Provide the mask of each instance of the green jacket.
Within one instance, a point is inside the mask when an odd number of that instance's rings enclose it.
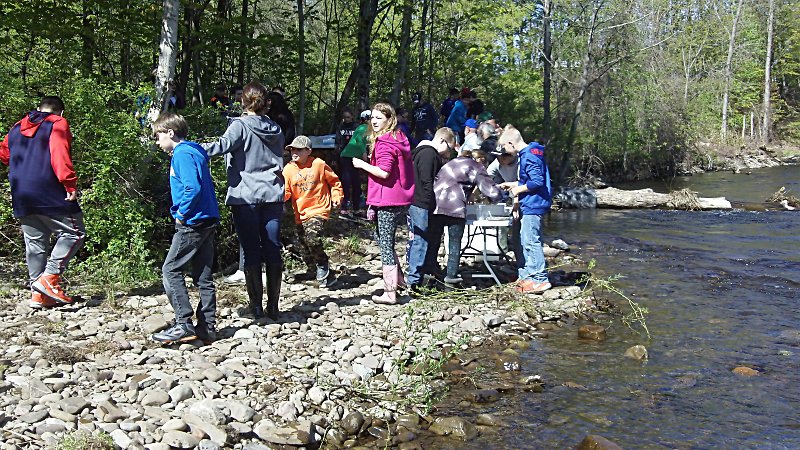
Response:
[[[366,151],[366,137],[365,135],[368,128],[368,124],[363,123],[356,128],[348,144],[344,148],[340,154],[341,157],[348,157],[353,158],[358,157],[362,157]]]

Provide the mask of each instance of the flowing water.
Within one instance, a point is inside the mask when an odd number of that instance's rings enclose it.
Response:
[[[755,212],[739,210],[718,212],[579,210],[551,215],[545,227],[545,239],[561,238],[578,248],[581,258],[597,258],[597,273],[625,275],[616,284],[648,310],[647,323],[653,339],[638,336],[619,324],[613,325],[605,342],[579,342],[575,326],[552,332],[550,339],[538,340],[523,355],[522,375],[541,374],[548,385],[544,393],[520,393],[506,396],[485,410],[505,420],[508,426],[483,434],[470,443],[438,442],[434,448],[490,449],[573,448],[588,434],[600,434],[626,448],[800,448],[800,212]],[[724,196],[736,202],[761,203],[782,185],[800,194],[800,166],[755,170],[751,175],[715,173],[673,180],[668,188],[690,187],[705,197]],[[643,363],[623,358],[626,348],[639,343],[648,347],[650,359]],[[747,377],[730,372],[739,365],[759,370],[759,376]],[[658,191],[666,191],[668,186],[648,185]]]

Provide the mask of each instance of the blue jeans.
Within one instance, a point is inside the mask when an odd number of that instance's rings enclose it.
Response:
[[[352,209],[360,209],[361,205],[362,192],[361,183],[361,171],[353,166],[353,158],[343,157],[339,157],[340,176],[344,193],[343,206],[350,205]]]
[[[425,274],[429,274],[435,269],[438,246],[435,250],[430,244],[434,241],[431,235],[430,221],[432,214],[428,210],[412,205],[410,205],[408,213],[408,227],[410,231],[411,237],[408,242],[408,252],[407,256],[408,266],[408,271],[406,280],[409,285],[416,285],[421,283]]]
[[[541,239],[541,235],[542,215],[523,215],[521,220],[520,241],[522,249],[523,262],[518,270],[518,276],[519,280],[530,279],[538,283],[548,281],[547,273],[545,269],[545,261]]]
[[[241,246],[243,259],[243,268],[255,268],[260,272],[262,263],[271,266],[282,266],[280,234],[280,221],[283,209],[283,202],[274,202],[252,205],[232,205],[232,216],[237,235]]]
[[[435,257],[440,247],[445,225],[448,229],[448,258],[446,268],[446,276],[450,278],[457,277],[460,263],[461,243],[465,229],[466,220],[463,218],[457,218],[438,214],[432,216],[430,230],[431,238],[429,250]]]

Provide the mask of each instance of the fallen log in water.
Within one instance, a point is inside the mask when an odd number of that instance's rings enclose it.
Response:
[[[707,198],[698,197],[687,190],[678,191],[668,194],[656,193],[652,189],[628,190],[623,190],[610,187],[594,190],[598,208],[653,208],[709,210],[724,209],[732,209],[731,203],[723,197]]]

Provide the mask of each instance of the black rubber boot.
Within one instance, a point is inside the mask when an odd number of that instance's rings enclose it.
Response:
[[[267,285],[267,316],[273,320],[277,320],[279,313],[279,302],[283,269],[281,265],[266,265]]]
[[[255,319],[259,319],[264,317],[264,312],[262,303],[263,299],[263,294],[264,288],[260,267],[245,268],[245,282],[249,300],[249,310]]]

